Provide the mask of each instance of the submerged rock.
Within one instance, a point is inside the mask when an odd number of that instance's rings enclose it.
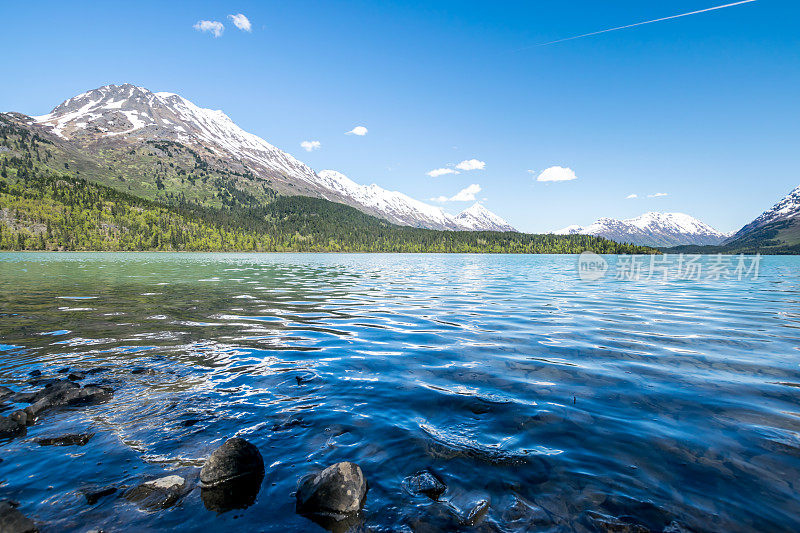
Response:
[[[490,502],[485,499],[479,501],[467,514],[464,520],[464,525],[473,526],[481,522],[488,512],[490,508]]]
[[[22,514],[18,509],[19,503],[8,500],[2,500],[0,503],[0,532],[5,533],[36,533],[38,530],[33,522]]]
[[[263,473],[257,472],[209,487],[201,487],[201,498],[207,510],[221,513],[236,509],[245,509],[255,504],[264,477]]]
[[[174,475],[146,482],[130,490],[125,494],[125,498],[129,501],[139,504],[141,508],[149,510],[162,510],[171,507],[177,503],[184,495],[188,493],[186,480],[179,476]]]
[[[254,475],[264,475],[264,463],[260,452],[254,445],[243,439],[236,437],[228,440],[219,448],[213,452],[206,461],[200,473],[200,479],[204,488],[210,488],[242,477]]]
[[[0,416],[0,439],[4,439],[17,437],[26,433],[26,427],[24,423],[20,424],[20,423],[8,417]]]
[[[406,489],[413,494],[421,494],[426,496],[436,501],[448,488],[441,479],[434,473],[428,470],[424,470],[404,479],[403,484]]]
[[[109,486],[98,490],[86,491],[85,490],[84,495],[89,505],[95,505],[99,500],[103,498],[115,494],[119,488],[113,486]]]
[[[29,418],[25,410],[20,409],[13,412],[9,415],[9,418],[18,424],[24,426],[31,425],[32,421]]]
[[[85,379],[86,378],[86,374],[81,372],[76,372],[68,374],[68,379],[72,381],[81,381]]]
[[[0,386],[0,400],[2,400],[11,396],[14,394],[14,391],[4,386]]]
[[[34,402],[29,406],[24,409],[30,419],[34,419],[44,412],[51,409],[62,407],[88,405],[105,402],[111,398],[113,394],[111,390],[106,388],[90,385],[81,388],[76,384],[69,382],[60,382],[48,387],[43,390],[44,395],[38,395]]]
[[[366,480],[359,466],[351,462],[341,462],[328,467],[318,474],[307,477],[302,483],[297,493],[297,512],[302,514],[319,515],[332,518],[337,521],[342,520],[360,511],[365,501],[368,489]]]
[[[42,446],[85,446],[94,435],[95,434],[69,434],[64,436],[39,438],[35,442]]]

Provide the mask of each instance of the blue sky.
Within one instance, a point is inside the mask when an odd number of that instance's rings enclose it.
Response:
[[[72,95],[106,84],[130,82],[157,91],[175,92],[204,107],[224,110],[235,122],[316,168],[339,170],[358,182],[399,190],[421,200],[453,197],[471,185],[481,186],[475,197],[523,231],[544,232],[575,223],[587,224],[602,216],[628,218],[650,210],[686,212],[724,231],[738,229],[799,184],[800,4],[787,0],[759,0],[743,5],[546,46],[536,46],[552,40],[716,6],[726,0],[460,2],[296,1],[288,2],[110,2],[7,2],[2,6],[5,83],[0,84],[0,109],[41,115]],[[556,166],[572,169],[577,179],[557,182],[536,182],[541,171]],[[485,167],[432,177],[428,172],[475,158]],[[200,20],[218,21],[226,27],[220,37],[192,28]],[[239,30],[228,16],[242,13],[251,22],[251,32]],[[440,205],[453,213],[469,206],[470,202],[447,201]],[[305,141],[319,141],[319,148],[307,153],[300,145]],[[369,129],[366,135],[345,135],[357,125]]]

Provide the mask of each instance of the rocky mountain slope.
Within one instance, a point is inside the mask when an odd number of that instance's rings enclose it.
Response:
[[[265,187],[280,194],[309,196],[346,204],[396,224],[433,229],[513,231],[510,225],[481,206],[475,206],[455,217],[434,206],[427,205],[398,192],[388,191],[376,185],[362,186],[334,171],[318,172],[257,136],[243,130],[221,111],[201,108],[177,94],[151,91],[129,84],[104,86],[70,98],[45,115],[34,117],[11,115],[22,124],[49,132],[63,141],[104,159],[112,169],[118,166],[123,182],[131,172],[139,176],[127,185],[132,193],[148,193],[148,185],[156,185],[156,197],[159,190],[205,202],[209,197],[194,190],[195,180],[188,186],[183,176],[190,176],[192,171],[232,174],[234,188],[258,196]],[[160,159],[164,150],[179,154],[193,166],[174,176],[170,169],[160,168],[156,161],[146,159]],[[162,171],[164,175],[157,184],[153,176]]]
[[[744,226],[731,237],[729,241],[734,241],[747,235],[759,229],[778,222],[787,221],[800,218],[800,185],[785,197],[752,221]]]
[[[575,226],[569,226],[554,233],[559,234],[579,234],[601,236],[619,242],[626,242],[641,245],[661,247],[668,247],[686,245],[717,245],[726,240],[729,236],[690,216],[682,213],[665,213],[649,212],[635,218],[624,220],[619,220],[608,218],[602,218],[587,227]]]
[[[777,253],[800,253],[800,187],[797,187],[772,207],[764,212],[751,222],[745,225],[725,242],[726,249],[744,252]]]

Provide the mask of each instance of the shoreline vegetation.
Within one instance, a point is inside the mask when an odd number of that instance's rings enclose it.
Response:
[[[34,134],[4,118],[0,123],[0,251],[185,251],[208,252],[346,252],[574,254],[589,250],[599,254],[659,254],[654,248],[617,243],[600,237],[581,235],[546,235],[488,231],[442,231],[395,225],[342,204],[312,197],[279,195],[263,187],[257,196],[239,188],[231,176],[210,174],[204,164],[184,170],[179,181],[173,174],[148,176],[156,184],[150,197],[122,190],[130,180],[110,163],[104,172],[98,163],[82,174],[91,163],[63,150],[56,141]],[[204,198],[191,198],[183,193],[196,183],[216,188]],[[147,149],[172,151],[162,157],[172,165],[171,154],[186,147],[161,145]]]

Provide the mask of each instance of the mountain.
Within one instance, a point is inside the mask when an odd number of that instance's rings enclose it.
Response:
[[[467,231],[517,231],[501,218],[477,203],[456,216],[452,216],[441,209],[416,200],[400,192],[386,190],[374,184],[367,186],[355,183],[342,173],[332,170],[321,170],[318,175],[327,190],[334,191],[341,196],[354,199],[359,205],[369,212],[380,212],[383,218],[396,224],[435,229],[443,229]]]
[[[745,225],[725,242],[725,248],[732,251],[745,253],[749,252],[772,253],[800,253],[800,187],[797,187],[771,208],[764,212],[751,222]]]
[[[685,245],[717,245],[723,242],[729,236],[686,214],[680,213],[665,213],[649,212],[635,218],[624,220],[601,218],[589,226],[583,227],[575,225],[567,227],[555,232],[556,234],[571,235],[577,234],[601,236],[614,241],[630,243],[640,245],[660,247],[669,247]]]
[[[190,151],[187,156],[204,163],[212,169],[234,174],[234,189],[243,190],[260,198],[260,185],[283,195],[299,195],[320,198],[348,205],[396,224],[432,229],[513,231],[512,227],[492,213],[475,218],[466,212],[454,217],[437,207],[425,204],[398,192],[388,191],[376,185],[362,186],[335,171],[316,172],[307,165],[258,137],[241,129],[222,111],[201,108],[177,94],[165,92],[154,92],[129,84],[104,86],[70,98],[45,115],[22,120],[29,126],[37,126],[80,148],[113,160],[112,165],[154,154],[151,147],[144,154],[136,152],[147,143],[161,151],[172,142]],[[217,201],[185,186],[185,179],[167,185],[163,177],[164,188],[154,183],[162,193],[187,196],[200,203]],[[152,194],[140,182],[131,184],[131,193]],[[139,161],[132,161],[122,170],[131,171],[131,166],[140,167]]]
[[[459,227],[469,231],[482,230],[486,228],[496,231],[517,231],[504,220],[484,207],[479,203],[475,203],[473,206],[465,210],[454,218]]]
[[[800,217],[800,185],[777,203],[771,208],[764,212],[751,222],[743,227],[730,238],[730,242],[734,241],[763,227],[779,222],[791,220]]]

